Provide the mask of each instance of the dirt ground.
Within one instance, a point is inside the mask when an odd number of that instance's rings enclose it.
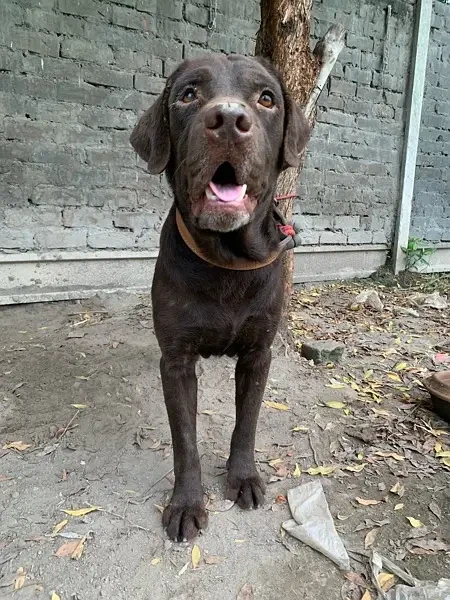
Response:
[[[201,556],[195,569],[192,563],[192,545],[171,544],[162,531],[160,510],[169,497],[173,481],[170,437],[158,374],[159,352],[152,328],[149,297],[121,295],[85,301],[2,307],[0,320],[0,598],[71,600],[147,600],[218,599],[296,600],[338,599],[361,600],[366,580],[374,598],[367,566],[369,553],[374,548],[420,579],[436,580],[450,573],[450,426],[435,415],[421,381],[431,371],[449,369],[450,311],[417,306],[410,298],[414,291],[448,290],[448,279],[422,278],[406,289],[370,281],[330,284],[297,291],[291,306],[290,335],[277,336],[269,384],[262,409],[257,440],[257,460],[268,485],[264,508],[246,513],[223,502],[225,465],[233,423],[233,360],[213,359],[199,363],[199,443],[210,518],[209,527],[196,542]],[[281,532],[281,522],[291,517],[285,495],[289,489],[318,477],[306,471],[321,465],[328,474],[321,479],[338,532],[350,552],[352,568],[362,579],[348,581],[327,558]],[[333,339],[345,344],[346,354],[338,364],[315,366],[301,357],[295,346],[308,339]],[[383,311],[349,309],[358,291],[375,286],[384,304]],[[62,510],[101,507],[83,516],[70,516]],[[398,312],[398,307],[415,308],[418,316]],[[67,518],[67,522],[57,534],[54,527]]]

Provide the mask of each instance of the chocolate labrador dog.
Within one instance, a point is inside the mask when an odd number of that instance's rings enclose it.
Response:
[[[181,541],[194,538],[207,524],[207,514],[204,507],[200,463],[196,441],[197,381],[195,366],[199,356],[224,355],[237,357],[235,377],[236,419],[228,462],[227,497],[244,509],[256,508],[264,502],[264,485],[253,461],[256,427],[271,360],[271,346],[279,323],[283,297],[282,268],[279,250],[280,236],[273,217],[273,203],[277,177],[284,168],[299,165],[299,155],[307,142],[309,130],[302,112],[293,102],[275,69],[265,60],[235,55],[214,55],[183,62],[167,80],[165,89],[139,121],[130,138],[131,144],[154,175],[165,171],[174,195],[174,203],[163,226],[152,291],[155,330],[162,354],[160,365],[163,389],[173,442],[175,482],[172,498],[163,515],[163,523],[170,538]]]

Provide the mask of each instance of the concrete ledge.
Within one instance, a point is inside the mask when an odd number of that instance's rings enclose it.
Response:
[[[151,284],[157,252],[101,251],[89,253],[64,251],[44,254],[29,253],[0,255],[0,305],[76,299],[91,297],[100,291],[114,292],[122,290],[135,291],[149,291]],[[348,246],[333,246],[309,246],[296,249],[294,283],[363,277],[367,277],[386,261],[387,247],[380,245]]]
[[[429,246],[435,250],[433,254],[429,256],[429,265],[423,269],[418,268],[418,272],[425,273],[450,272],[450,243],[441,243],[435,246]]]
[[[90,253],[76,252],[62,252],[39,254],[32,253],[0,255],[0,305],[86,298],[94,295],[100,291],[114,292],[122,290],[149,291],[151,284],[157,252],[134,252],[107,251]]]
[[[321,281],[341,279],[362,278],[368,277],[385,264],[388,251],[388,246],[380,245],[331,246],[314,246],[298,248],[294,254],[294,283]]]

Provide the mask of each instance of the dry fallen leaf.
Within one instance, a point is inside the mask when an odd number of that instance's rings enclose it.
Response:
[[[394,371],[398,372],[404,370],[408,368],[408,364],[405,362],[400,362],[394,367]]]
[[[376,451],[374,455],[386,458],[392,458],[395,460],[400,461],[404,461],[405,457],[398,454],[399,453],[384,451]]]
[[[360,463],[362,464],[355,465],[351,465],[344,467],[344,470],[357,473],[362,472],[365,467],[368,464],[366,463]]]
[[[251,584],[247,583],[241,589],[238,594],[237,599],[238,600],[252,600],[254,596],[253,592],[253,588]]]
[[[297,462],[294,470],[292,474],[293,477],[296,478],[300,477],[301,475],[301,468],[300,470],[299,466]]]
[[[187,570],[189,566],[189,562],[187,562],[180,570],[178,573],[178,577],[179,577],[184,574]]]
[[[365,588],[367,585],[365,581],[361,575],[355,572],[350,571],[344,573],[344,577],[351,582],[356,585]]]
[[[336,382],[330,384],[326,384],[326,388],[327,387],[334,389],[344,389],[348,386],[344,383]]]
[[[407,519],[410,523],[412,527],[417,528],[423,527],[424,525],[421,521],[412,517],[406,517]]]
[[[23,567],[19,567],[17,570],[14,585],[14,590],[18,590],[22,588],[24,586],[25,582],[25,572]]]
[[[268,407],[277,410],[284,411],[288,411],[289,409],[289,407],[287,405],[283,404],[273,401],[264,401],[264,404]]]
[[[399,481],[397,481],[395,485],[390,489],[390,492],[395,494],[402,498],[403,494],[404,496],[405,490],[404,486],[401,485]]]
[[[440,521],[442,517],[442,513],[440,507],[438,506],[436,502],[432,501],[429,505],[429,509]]]
[[[56,535],[57,534],[67,525],[68,521],[68,519],[64,519],[56,525],[55,526],[53,530],[52,535]]]
[[[2,448],[5,449],[14,449],[18,451],[23,451],[32,446],[32,444],[26,444],[25,442],[21,441],[15,441],[17,442],[12,442],[4,445]]]
[[[296,426],[290,431],[295,432],[308,432],[309,430],[309,428],[304,426]]]
[[[415,539],[409,541],[407,545],[409,551],[414,554],[433,554],[440,551],[449,552],[450,550],[450,545],[441,539]]]
[[[81,557],[85,548],[86,536],[85,536],[80,540],[79,540],[77,545],[71,555],[71,558],[75,560],[79,560]]]
[[[51,599],[52,600],[61,600],[60,596],[55,592],[52,592]]]
[[[71,404],[71,406],[79,410],[85,409],[88,408],[88,405],[84,404]]]
[[[368,532],[366,536],[364,541],[364,545],[366,550],[372,546],[375,541],[378,531],[377,529],[372,529],[372,530]]]
[[[390,379],[396,382],[402,383],[402,380],[398,374],[390,372],[388,372],[387,375]]]
[[[404,504],[403,503],[399,503],[394,506],[394,510],[396,511],[401,510],[404,508]]]
[[[54,555],[60,558],[68,556],[77,561],[81,556],[84,550],[86,536],[81,537],[83,538],[70,541],[63,544],[58,549]]]
[[[161,558],[157,557],[154,557],[150,562],[151,565],[154,566],[160,563],[161,562]]]
[[[395,581],[394,575],[390,573],[382,572],[377,576],[377,581],[381,589],[385,592],[386,592],[394,585]]]
[[[450,468],[450,458],[443,458],[441,461],[444,465]]]
[[[93,506],[91,507],[90,507],[78,509],[70,510],[72,509],[65,509],[61,511],[71,516],[78,517],[84,516],[90,513],[98,510],[102,508],[98,506]]]
[[[346,405],[344,402],[336,401],[328,401],[330,402],[326,402],[325,405],[330,408],[337,409],[342,409],[346,407]]]
[[[362,597],[361,600],[372,600],[372,597],[369,591],[367,590]]]
[[[201,557],[201,553],[200,549],[198,545],[194,545],[192,549],[191,556],[192,565],[193,569],[194,569],[198,568],[200,561]]]
[[[381,503],[381,500],[363,499],[365,498],[356,497],[356,501],[360,504],[366,506],[368,506],[377,505]]]
[[[374,373],[373,369],[368,369],[364,374],[364,375],[363,379],[367,381],[368,380],[372,378]]]
[[[328,466],[309,467],[306,471],[309,475],[318,475],[325,476],[329,475],[335,471],[337,467],[332,465]]]

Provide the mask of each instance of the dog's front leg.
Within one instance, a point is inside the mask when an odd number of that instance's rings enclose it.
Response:
[[[195,372],[195,364],[198,357],[179,357],[175,359],[169,359],[163,355],[160,366],[165,402],[168,414],[172,437],[174,460],[175,486],[170,504],[166,508],[163,515],[163,524],[167,529],[168,536],[176,541],[191,540],[207,525],[207,515],[203,502],[203,493],[201,481],[201,471],[196,439],[197,387],[197,380]]]
[[[269,348],[259,348],[240,355],[237,362],[235,378],[236,384],[236,423],[231,442],[230,456],[228,462],[227,498],[237,502],[240,507],[245,509],[256,508],[263,504],[265,487],[260,476],[257,472],[254,460],[254,452],[257,421],[268,375],[271,359],[271,352]]]

